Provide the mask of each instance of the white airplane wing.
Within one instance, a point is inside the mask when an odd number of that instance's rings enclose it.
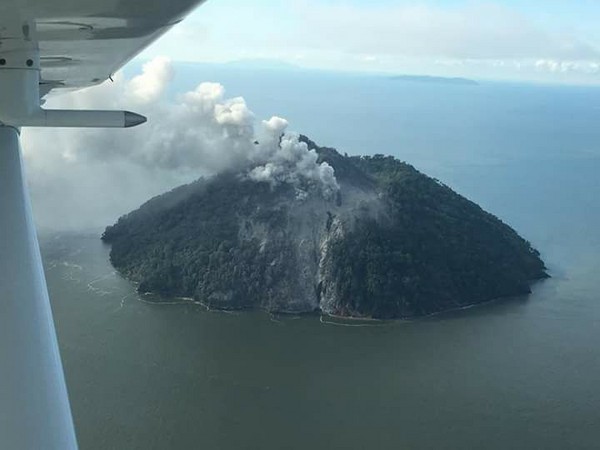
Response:
[[[46,110],[41,107],[41,98],[52,90],[77,89],[101,83],[150,43],[174,25],[203,0],[0,0],[0,449],[76,449],[77,445],[46,285],[23,170],[19,142],[19,128],[23,126],[126,127],[144,123],[145,117],[125,111]]]
[[[32,45],[38,45],[41,71],[41,95],[55,88],[81,88],[103,82],[145,47],[183,19],[191,10],[206,0],[0,0],[0,50],[9,49],[26,37]]]

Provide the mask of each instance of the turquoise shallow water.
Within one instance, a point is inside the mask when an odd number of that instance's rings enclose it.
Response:
[[[393,153],[452,186],[511,224],[540,250],[554,277],[535,286],[532,295],[415,321],[356,326],[323,323],[318,316],[276,317],[260,312],[229,313],[209,312],[194,304],[154,305],[138,297],[132,285],[115,274],[108,261],[108,250],[94,233],[42,235],[42,247],[79,440],[83,449],[164,448],[265,449],[341,448],[345,449],[514,448],[597,448],[600,394],[597,381],[600,370],[600,230],[600,126],[600,90],[487,84],[476,87],[407,84],[367,77],[275,72],[224,71],[216,66],[179,68],[181,88],[199,78],[224,81],[232,95],[244,94],[260,117],[275,112],[291,119],[294,128],[307,133],[316,141],[352,153]]]

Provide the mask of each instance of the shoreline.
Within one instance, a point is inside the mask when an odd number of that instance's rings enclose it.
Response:
[[[201,306],[208,312],[218,312],[228,314],[234,314],[245,311],[255,311],[268,314],[271,318],[279,316],[296,317],[318,315],[321,324],[356,326],[364,326],[394,322],[409,322],[433,318],[440,315],[453,313],[493,304],[502,301],[508,301],[531,295],[534,287],[553,276],[546,271],[543,277],[530,280],[529,293],[516,294],[454,307],[431,313],[422,315],[391,318],[377,318],[365,316],[347,316],[325,312],[320,309],[309,311],[272,311],[258,307],[226,308],[218,308],[212,307],[200,300],[184,296],[164,297],[159,294],[148,292],[142,293],[135,289],[137,300],[143,303],[160,306],[189,305]],[[143,298],[148,297],[165,300],[154,301]],[[124,279],[128,279],[117,270],[114,271]],[[134,286],[139,286],[137,282],[128,280]],[[328,317],[334,321],[327,321]],[[336,319],[341,323],[335,323]],[[341,322],[348,322],[347,325]],[[365,322],[360,324],[357,322]]]
[[[144,299],[144,297],[154,297],[161,298],[159,295],[151,293],[143,293],[136,292],[138,301],[147,304],[161,306],[190,305],[200,306],[207,312],[216,312],[228,314],[233,314],[246,311],[250,312],[252,311],[264,313],[272,317],[289,317],[318,316],[321,323],[329,325],[368,326],[381,325],[394,322],[410,322],[432,318],[445,314],[453,313],[490,305],[498,302],[514,300],[529,294],[500,297],[484,301],[451,308],[423,315],[392,318],[377,318],[362,316],[347,316],[324,312],[319,310],[313,311],[271,311],[261,308],[249,308],[229,309],[212,307],[201,301],[188,297],[174,297],[167,299],[172,301],[155,301]],[[332,319],[330,322],[326,319]],[[346,325],[342,322],[348,322]]]

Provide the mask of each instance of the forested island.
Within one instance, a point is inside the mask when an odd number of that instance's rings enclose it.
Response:
[[[229,171],[199,180],[152,199],[107,228],[102,239],[111,245],[110,261],[120,273],[138,284],[139,291],[167,297],[188,297],[202,302],[211,308],[228,309],[259,308],[274,312],[322,312],[341,316],[373,318],[405,318],[421,316],[500,298],[530,293],[531,281],[547,277],[545,266],[538,252],[509,226],[442,183],[421,173],[413,167],[390,156],[345,156],[331,148],[320,147],[304,136],[302,141],[317,154],[319,163],[326,163],[333,168],[339,189],[331,195],[316,195],[310,188],[288,183],[273,184],[252,179],[237,171]]]

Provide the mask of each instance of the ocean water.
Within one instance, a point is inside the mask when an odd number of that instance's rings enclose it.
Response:
[[[391,153],[441,180],[511,225],[539,249],[553,277],[535,285],[531,295],[419,320],[378,323],[332,323],[317,316],[277,317],[260,312],[220,313],[187,303],[156,305],[137,295],[133,286],[115,273],[108,261],[108,249],[95,233],[42,235],[42,249],[76,426],[81,449],[144,449],[187,448],[228,449],[398,449],[463,448],[526,449],[598,448],[600,440],[600,386],[600,227],[600,89],[491,83],[471,86],[398,82],[383,77],[311,72],[245,70],[205,65],[180,65],[176,91],[191,89],[200,81],[222,81],[231,96],[243,95],[260,119],[276,114],[290,119],[292,129],[349,154]]]

